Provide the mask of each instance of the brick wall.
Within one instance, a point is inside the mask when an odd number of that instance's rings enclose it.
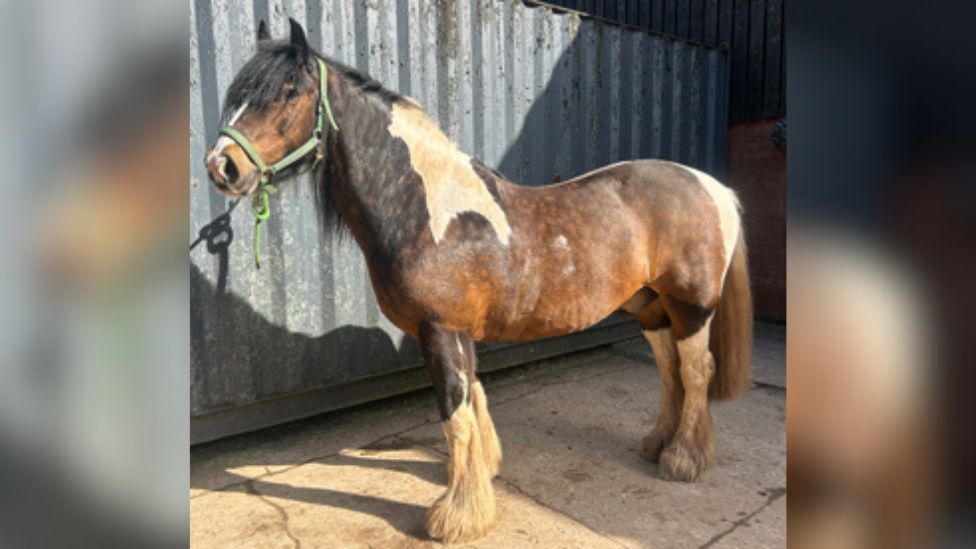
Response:
[[[750,265],[756,313],[757,317],[776,320],[785,320],[786,302],[786,152],[774,144],[771,135],[777,119],[735,124],[729,127],[729,145],[726,183],[737,191],[743,207],[747,241],[750,251]]]

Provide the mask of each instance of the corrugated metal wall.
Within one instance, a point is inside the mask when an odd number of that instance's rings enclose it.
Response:
[[[254,270],[251,246],[252,218],[246,203],[227,213],[231,201],[212,190],[203,167],[204,150],[217,137],[220,102],[233,76],[253,52],[257,20],[268,19],[275,37],[286,37],[288,15],[304,23],[311,42],[327,55],[364,69],[388,87],[418,99],[462,149],[497,167],[512,180],[537,184],[572,176],[618,160],[643,157],[670,158],[722,175],[725,163],[728,53],[599,22],[508,1],[340,0],[331,1],[277,0],[236,3],[223,0],[197,0],[192,4],[191,67],[191,233],[202,239],[191,251],[192,414],[201,426],[204,418],[269,402],[278,403],[272,419],[246,419],[198,430],[194,441],[335,407],[336,392],[322,393],[321,389],[358,387],[360,401],[400,391],[391,374],[413,376],[420,361],[416,345],[380,315],[361,256],[353,241],[320,234],[308,176],[297,178],[273,198],[273,214],[266,226],[262,270]],[[507,363],[537,358],[537,346],[506,347]],[[570,348],[595,336],[584,334],[555,342],[551,352]],[[362,380],[381,380],[366,388]]]
[[[731,50],[731,72],[730,115],[732,122],[748,121],[785,116],[785,47],[784,34],[785,0],[546,0],[544,2],[569,8],[611,20],[679,37],[714,47],[726,43]]]

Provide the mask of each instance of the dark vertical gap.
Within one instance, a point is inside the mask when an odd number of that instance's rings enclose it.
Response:
[[[690,6],[690,0],[678,0],[678,4],[676,14],[675,34],[682,38],[689,38]]]
[[[676,101],[671,107],[678,116],[680,123],[675,125],[675,138],[677,142],[677,153],[678,161],[684,164],[689,164],[689,144],[691,137],[692,116],[694,112],[694,97],[692,93],[691,54],[692,47],[679,42],[674,45],[678,60],[675,61],[675,70],[679,69],[676,80],[681,82],[681,93],[675,97]]]
[[[623,51],[621,62],[621,92],[619,106],[620,111],[619,130],[619,158],[628,160],[632,155],[632,139],[633,117],[629,114],[636,112],[633,95],[633,82],[635,67],[633,56],[633,42],[635,38],[631,33],[621,32],[621,47]]]
[[[767,15],[766,42],[765,94],[764,99],[764,116],[769,117],[780,116],[780,96],[782,87],[781,72],[783,46],[782,37],[782,0],[771,0],[769,11]]]
[[[766,0],[751,0],[749,19],[749,68],[747,80],[748,100],[746,108],[746,115],[749,120],[755,120],[761,117],[763,104],[763,77],[765,58],[764,40],[766,27],[765,18]]]
[[[732,47],[733,14],[734,0],[719,0],[718,13],[718,33],[717,40],[719,44],[725,43]]]
[[[704,5],[703,24],[703,42],[707,45],[713,47],[717,45],[718,39],[717,0],[706,0]]]
[[[253,0],[253,10],[255,22],[255,34],[257,29],[257,23],[263,20],[270,25],[270,14],[267,0]]]
[[[513,42],[514,22],[514,8],[511,2],[505,2],[503,18],[505,29],[504,37],[508,44],[505,48],[504,82],[505,86],[505,136],[514,136],[516,131],[515,124],[514,100],[515,94],[513,75],[514,75],[514,48],[510,46]],[[518,177],[516,166],[520,166],[521,147],[510,147],[508,151],[503,158],[500,168],[509,179]]]
[[[586,138],[589,134],[586,124],[586,107],[584,103],[583,90],[585,84],[587,71],[584,65],[586,59],[584,53],[584,46],[586,41],[579,33],[574,43],[574,71],[573,100],[576,106],[576,142],[583,144],[574,156],[574,175],[582,174],[587,169],[585,149]]]
[[[332,260],[331,245],[331,236],[320,228],[318,242],[321,246],[320,253],[322,259],[318,262],[319,286],[319,296],[320,318],[325,331],[330,330],[334,323],[334,304],[332,298],[333,283],[331,269]],[[317,385],[319,376],[314,375],[323,371],[321,365],[322,357],[327,356],[328,350],[323,348],[321,341],[314,338],[307,338],[304,342],[301,354],[301,384],[306,387]],[[322,52],[327,52],[322,25],[323,10],[320,2],[308,2],[306,6],[306,28],[311,44]],[[309,173],[309,185],[315,186],[322,184],[316,173]]]
[[[313,1],[306,4],[306,30],[310,43],[321,51],[324,50],[321,22],[322,12],[322,7],[320,2]]]
[[[369,73],[369,46],[368,23],[367,9],[366,2],[353,2],[353,20],[355,39],[355,66],[359,69],[365,72]]]
[[[533,32],[535,43],[533,62],[532,103],[527,114],[527,120],[531,120],[530,116],[534,107],[541,102],[537,108],[541,107],[543,124],[532,124],[528,130],[529,136],[533,144],[542,144],[543,159],[525,159],[526,164],[523,170],[527,177],[527,181],[533,184],[544,184],[548,182],[545,174],[549,171],[548,166],[551,162],[551,144],[547,145],[545,137],[545,127],[549,122],[546,116],[544,82],[542,81],[544,69],[543,56],[543,50],[545,46],[541,13],[533,10]]]
[[[473,146],[475,156],[481,159],[485,157],[484,129],[485,125],[484,86],[484,66],[483,37],[481,31],[480,23],[482,19],[481,12],[482,8],[480,0],[471,1],[471,12],[470,16],[471,26],[470,31],[472,39],[472,102]],[[399,4],[406,5],[402,0]],[[403,73],[401,73],[401,81],[403,78]],[[405,53],[410,51],[406,48]]]
[[[717,120],[715,126],[720,138],[717,142],[717,157],[720,163],[715,175],[720,179],[724,179],[726,173],[728,154],[728,131],[730,120],[730,89],[729,85],[731,65],[731,52],[725,51],[722,55],[723,64],[718,73],[719,79],[717,88],[719,100],[716,111]]]
[[[609,38],[609,32],[606,25],[599,22],[596,27],[597,33],[595,59],[596,63],[597,103],[596,110],[604,114],[596,117],[595,134],[597,138],[596,160],[598,165],[608,164],[610,153],[610,118],[609,113],[611,106],[611,86],[609,81],[612,76],[610,58],[611,49],[608,44]],[[598,166],[591,166],[592,170]]]
[[[411,79],[410,77],[412,68],[411,61],[413,52],[411,52],[410,46],[409,3],[401,0],[397,2],[396,15],[396,24],[398,55],[399,80],[398,85],[400,93],[411,96],[415,93],[411,88]],[[478,52],[480,56],[480,34],[479,37],[479,48]]]
[[[721,55],[715,51],[706,51],[703,63],[704,76],[703,81],[705,86],[702,94],[703,98],[704,133],[703,134],[704,140],[703,165],[705,170],[714,176],[716,172],[717,155],[716,144],[718,130],[716,126],[716,111],[718,99],[716,59]]]
[[[449,35],[452,31],[451,27],[454,23],[454,18],[449,9],[444,8],[453,4],[441,3],[438,7],[438,15],[436,19],[436,35],[435,46],[436,52],[435,56],[437,64],[436,76],[438,101],[437,108],[439,125],[447,134],[449,131],[450,109],[449,80],[450,76],[447,72],[448,68],[448,59],[453,53],[448,42]]]
[[[712,136],[707,127],[707,114],[709,106],[709,99],[708,87],[710,79],[710,68],[708,62],[708,57],[712,52],[696,47],[695,52],[694,78],[697,86],[698,102],[696,113],[696,135],[691,144],[696,150],[695,165],[704,170],[709,170],[711,163],[706,154],[708,148],[704,145],[711,142]]]
[[[213,30],[213,16],[209,0],[196,0],[196,16],[200,73],[201,80],[200,84],[202,101],[201,105],[204,125],[205,143],[211,143],[216,140],[219,131],[221,99],[217,87],[217,70],[214,55],[216,48]],[[226,201],[212,186],[208,185],[209,210],[213,219],[225,211]]]
[[[732,54],[730,104],[731,122],[735,123],[744,119],[746,104],[747,84],[746,80],[748,45],[748,0],[735,0],[733,16],[732,41]]]
[[[655,152],[656,141],[654,111],[654,89],[659,80],[659,74],[656,70],[656,62],[662,39],[655,36],[648,39],[649,46],[645,55],[640,58],[644,61],[643,67],[644,73],[639,99],[642,103],[642,121],[641,134],[638,153],[641,158],[659,157]]]
[[[662,95],[660,103],[661,116],[660,147],[662,158],[674,160],[672,153],[671,141],[672,131],[672,108],[673,80],[673,61],[674,41],[669,38],[662,41],[664,47],[663,54],[661,77],[661,91]]]
[[[675,30],[676,7],[677,0],[665,0],[662,31],[668,34],[675,35]]]
[[[651,13],[651,28],[656,31],[663,32],[664,26],[665,3],[673,0],[653,0],[653,9]]]
[[[560,130],[564,122],[560,116],[563,84],[562,77],[563,68],[561,58],[564,52],[553,52],[558,54],[552,67],[552,73],[541,94],[540,99],[544,101],[545,114],[544,115],[543,140],[545,159],[545,164],[540,183],[544,184],[552,181],[559,169],[558,163],[560,159],[561,147],[561,139]],[[550,18],[550,22],[553,27],[550,36],[554,34],[561,35],[560,28],[561,23],[558,19]],[[543,46],[554,50],[554,45],[550,43]]]
[[[285,258],[284,247],[283,229],[280,215],[273,215],[264,223],[263,236],[266,242],[261,244],[262,254],[261,276],[269,279],[267,283],[270,287],[270,316],[272,321],[279,326],[285,326],[287,322],[287,307],[286,280],[284,262]],[[265,341],[261,344],[257,345],[266,350],[270,349],[271,356],[280,357],[282,363],[287,355],[287,350],[283,341]],[[255,387],[259,387],[261,391],[266,391],[266,386],[263,375],[254,379]],[[255,368],[255,374],[263,374],[266,370],[262,368]],[[275,371],[283,371],[285,364],[279,364]],[[269,12],[268,28],[273,28],[270,19],[271,15]],[[260,340],[264,334],[254,334]],[[265,364],[264,360],[255,362],[255,364]]]
[[[782,116],[787,116],[787,106],[786,102],[787,90],[787,64],[785,55],[787,38],[786,31],[785,2],[781,4],[781,19],[780,40],[781,42],[779,50],[781,55],[781,59],[779,65],[779,81],[780,85],[778,103],[779,101],[779,108],[778,113]]]
[[[704,0],[691,0],[690,8],[689,33],[691,40],[703,42],[704,8]]]
[[[216,81],[216,64],[214,59],[215,45],[211,7],[209,0],[196,0],[196,19],[200,76],[201,109],[204,127],[205,143],[209,143],[216,139],[219,127],[220,105]],[[219,375],[219,362],[210,360],[210,352],[216,352],[216,347],[212,349],[205,342],[209,340],[220,341],[215,338],[208,337],[211,330],[219,329],[221,323],[212,317],[219,315],[211,304],[202,302],[197,304],[199,311],[197,319],[200,333],[199,340],[204,343],[200,346],[194,345],[193,349],[198,351],[201,362],[196,363],[203,369],[201,376],[209,389]],[[222,214],[222,200],[211,185],[207,185],[208,204],[211,218],[215,218]],[[210,257],[213,270],[220,276],[221,263],[219,253]],[[199,404],[200,408],[213,404],[208,398]],[[205,285],[203,273],[199,273],[201,283]],[[207,292],[198,292],[199,297],[207,296]],[[217,367],[207,368],[211,363]],[[196,270],[195,266],[191,264],[191,269]],[[195,319],[191,315],[191,322]]]

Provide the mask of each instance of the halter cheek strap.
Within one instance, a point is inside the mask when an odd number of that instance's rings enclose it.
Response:
[[[317,110],[316,125],[310,138],[297,148],[270,166],[263,161],[260,154],[247,137],[233,126],[224,126],[219,133],[226,136],[239,145],[261,174],[257,193],[251,207],[255,219],[254,240],[255,266],[260,269],[260,226],[270,215],[269,195],[277,191],[270,182],[275,174],[298,163],[307,155],[314,150],[316,154],[312,167],[313,171],[324,157],[324,151],[321,146],[325,119],[327,116],[333,130],[339,130],[333,115],[328,96],[327,66],[321,58],[317,58],[320,80],[320,95]]]

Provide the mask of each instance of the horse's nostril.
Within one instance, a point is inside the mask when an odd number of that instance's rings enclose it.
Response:
[[[220,170],[229,184],[236,182],[239,176],[239,172],[233,160],[227,156],[222,156],[220,164]]]

